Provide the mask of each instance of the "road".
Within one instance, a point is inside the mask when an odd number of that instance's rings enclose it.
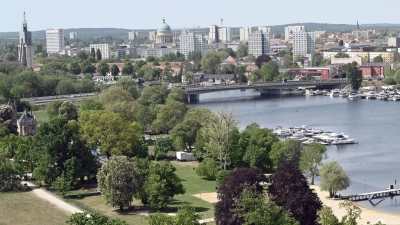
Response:
[[[64,101],[68,100],[69,101],[79,101],[85,99],[91,98],[97,95],[94,93],[82,93],[84,94],[65,95],[49,96],[28,98],[24,98],[20,99],[23,101],[27,101],[34,104],[39,105],[47,104],[53,101],[59,100]]]
[[[54,196],[46,191],[42,189],[30,182],[24,181],[21,183],[26,183],[38,197],[43,199],[54,205],[64,211],[71,214],[76,213],[82,213],[83,211],[74,206],[73,206],[58,198]]]

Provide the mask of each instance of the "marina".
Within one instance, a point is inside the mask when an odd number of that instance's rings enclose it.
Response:
[[[314,143],[318,143],[324,145],[332,145],[355,144],[359,144],[356,141],[343,133],[329,131],[325,131],[321,129],[316,129],[307,127],[307,125],[303,125],[300,127],[290,127],[286,130],[283,129],[282,126],[277,126],[273,132],[278,138],[296,140],[301,142],[306,145],[309,145]]]

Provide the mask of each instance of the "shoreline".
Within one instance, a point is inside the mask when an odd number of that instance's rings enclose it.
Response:
[[[380,219],[382,223],[388,225],[400,225],[400,215],[397,214],[384,212],[379,210],[366,208],[355,203],[362,211],[361,215],[361,219],[357,220],[358,225],[366,225],[368,221],[372,224],[376,224]],[[339,209],[339,203],[345,200],[336,200],[328,199],[329,193],[325,191],[320,190],[319,186],[315,185],[310,185],[310,188],[315,190],[315,191],[323,204],[332,208],[333,211],[340,221],[343,216],[346,215],[346,209]]]

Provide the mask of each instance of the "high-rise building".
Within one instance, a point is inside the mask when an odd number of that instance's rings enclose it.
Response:
[[[293,59],[294,59],[299,55],[303,56],[304,58],[308,58],[308,59],[311,63],[312,56],[315,52],[315,33],[313,32],[308,32],[305,30],[301,30],[303,31],[296,32],[292,34],[293,36]]]
[[[396,37],[392,38],[388,38],[388,47],[393,47],[400,48],[400,37]]]
[[[267,32],[260,31],[254,32],[250,34],[249,33],[249,37],[248,48],[249,54],[251,54],[255,57],[257,57],[261,55],[270,53],[270,30],[269,28],[264,30]]]
[[[47,53],[49,54],[58,53],[63,50],[64,50],[65,46],[64,35],[64,31],[61,27],[61,29],[57,28],[53,28],[51,29],[47,29],[46,32],[46,39]]]
[[[102,59],[106,59],[110,58],[111,52],[111,48],[109,44],[91,44],[90,47],[91,50],[93,47],[96,53],[99,48],[102,58]]]
[[[70,32],[70,39],[74,39],[77,38],[77,32]]]
[[[34,68],[35,65],[34,60],[34,47],[32,43],[32,35],[30,31],[28,31],[27,21],[26,20],[25,13],[24,11],[23,18],[24,16],[22,30],[19,34],[19,38],[18,55],[19,61],[26,67],[30,68]]]
[[[240,41],[248,41],[249,39],[249,35],[254,32],[254,28],[252,27],[243,27],[241,28],[240,29]]]
[[[207,42],[212,43],[216,43],[220,41],[219,34],[218,29],[219,31],[219,27],[217,25],[213,25],[210,27],[209,36],[209,41]]]
[[[138,38],[139,34],[139,32],[133,31],[129,32],[128,33],[128,38],[129,40],[133,40],[137,38]]]
[[[203,35],[200,34],[190,33],[187,31],[183,31],[181,35],[180,36],[180,53],[184,55],[186,59],[187,59],[189,52],[193,52],[197,51],[201,52],[202,56],[204,54]]]
[[[219,39],[221,42],[230,42],[232,39],[231,28],[227,27],[222,27],[218,29],[218,33]]]
[[[299,32],[300,31],[305,30],[305,26],[304,25],[302,26],[291,26],[285,27],[285,38],[286,40],[292,38],[293,38],[293,33]]]

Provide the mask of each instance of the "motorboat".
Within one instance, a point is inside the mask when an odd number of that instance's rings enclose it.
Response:
[[[342,91],[341,93],[340,91],[339,97],[347,98],[349,95],[349,93],[344,91]]]
[[[330,143],[334,145],[349,144],[354,144],[356,143],[354,139],[344,138],[338,138],[336,139]]]
[[[313,91],[313,94],[316,95],[323,95],[323,91],[321,91],[317,89],[318,90]]]
[[[376,99],[377,93],[374,91],[369,91],[368,93],[367,91],[366,98],[367,99]]]
[[[317,140],[313,138],[309,138],[307,141],[301,142],[306,145],[310,145],[314,143],[318,143],[318,141]]]
[[[331,143],[336,140],[340,138],[349,138],[349,136],[342,133],[341,134],[337,133],[327,133],[319,135],[313,137],[313,138],[321,141],[325,143]]]
[[[391,99],[391,100],[396,101],[400,101],[400,95],[394,95]]]
[[[340,93],[341,92],[337,89],[335,89],[331,91],[330,96],[333,97],[339,97]]]
[[[276,136],[283,137],[291,136],[292,134],[290,132],[283,129],[282,126],[277,126],[277,127],[273,132]]]
[[[351,92],[348,97],[348,99],[357,99],[361,97],[357,94],[359,93],[354,92]]]
[[[366,94],[359,94],[359,97],[362,99],[366,99],[367,95],[366,97]]]

